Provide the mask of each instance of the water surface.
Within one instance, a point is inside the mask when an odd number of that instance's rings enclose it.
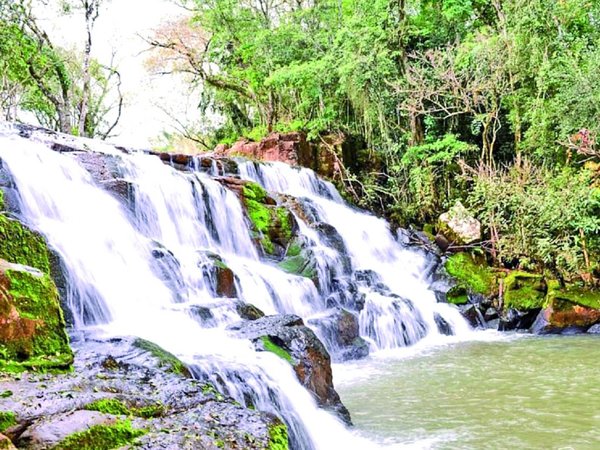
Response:
[[[522,337],[490,342],[465,342],[443,346],[417,354],[400,357],[377,357],[349,366],[336,366],[337,387],[344,402],[351,412],[356,427],[364,433],[391,443],[418,443],[418,447],[441,449],[600,449],[600,337],[591,336]]]

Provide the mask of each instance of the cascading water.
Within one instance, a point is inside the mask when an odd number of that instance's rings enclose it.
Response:
[[[361,335],[370,342],[372,347],[379,350],[390,349],[413,344],[427,336],[434,338],[439,335],[440,320],[456,334],[468,333],[470,329],[458,311],[446,304],[437,303],[425,277],[427,261],[418,253],[406,250],[393,237],[386,222],[373,216],[347,206],[332,184],[318,179],[310,169],[295,168],[282,163],[264,163],[242,162],[239,167],[242,178],[260,183],[268,191],[288,194],[304,200],[316,222],[331,225],[342,238],[350,260],[351,270],[358,279],[359,289],[364,295],[365,302],[359,316]],[[311,238],[314,244],[320,251],[316,252],[317,261],[323,272],[334,272],[336,277],[343,278],[341,258],[332,258],[328,253],[326,240],[313,231]],[[325,284],[321,286],[325,295],[337,294],[330,291],[331,286]]]
[[[225,190],[211,181],[196,175],[186,177],[167,166],[155,164],[156,158],[143,155],[119,155],[123,172],[135,184],[135,210],[132,215],[112,196],[98,186],[74,158],[51,151],[47,146],[21,138],[4,136],[0,134],[0,158],[8,167],[19,193],[22,218],[33,228],[41,230],[65,263],[71,294],[68,300],[76,328],[97,330],[108,335],[136,335],[157,343],[191,364],[194,372],[218,381],[229,394],[243,404],[249,395],[255,407],[280,415],[288,425],[292,447],[300,449],[334,448],[338,443],[348,448],[368,448],[374,445],[355,436],[334,416],[318,408],[314,399],[298,382],[289,364],[269,352],[256,352],[250,342],[229,337],[224,326],[233,319],[226,313],[216,319],[213,327],[204,327],[190,315],[188,306],[195,304],[212,305],[218,300],[211,294],[198,268],[199,252],[216,250],[228,260],[238,259],[239,266],[261,264],[250,242],[238,202],[233,202]],[[181,287],[176,293],[167,281],[173,274],[164,278],[155,257],[157,249],[173,256]],[[222,207],[210,209],[211,219],[205,218],[211,202],[224,201],[232,210],[226,212]],[[211,199],[202,208],[197,208],[203,194]],[[280,272],[278,280],[291,280],[297,278]],[[274,269],[268,266],[261,276],[270,277]],[[281,307],[290,299],[281,293]],[[275,310],[275,300],[265,304]],[[143,173],[158,176],[152,179],[144,177]]]
[[[314,218],[312,225],[298,218],[300,236],[317,260],[318,288],[311,279],[287,273],[260,256],[249,234],[248,224],[237,196],[199,169],[181,173],[153,156],[138,153],[126,154],[108,146],[93,144],[95,151],[111,156],[122,180],[130,188],[133,198],[124,204],[99,186],[77,158],[78,154],[61,154],[50,150],[47,146],[0,131],[0,159],[5,162],[14,179],[19,194],[22,219],[44,234],[65,263],[69,284],[68,300],[75,328],[96,330],[109,335],[136,335],[157,343],[190,363],[196,376],[209,379],[242,404],[250,401],[256,408],[280,415],[288,424],[293,449],[370,448],[376,446],[353,435],[332,415],[318,408],[310,394],[300,385],[288,364],[269,352],[256,352],[250,342],[230,337],[225,327],[238,320],[235,301],[219,297],[207,269],[216,257],[234,272],[238,300],[255,305],[266,313],[293,313],[309,320],[333,351],[334,343],[324,333],[318,321],[331,308],[349,302],[347,291],[365,300],[360,312],[360,333],[376,349],[387,349],[411,344],[424,337],[438,335],[437,319],[441,318],[458,334],[469,329],[457,312],[447,305],[437,304],[422,273],[427,262],[416,253],[404,249],[394,239],[384,221],[346,206],[332,185],[319,180],[312,171],[276,164],[239,163],[241,177],[261,183],[268,191],[301,197],[306,214]],[[210,318],[201,320],[193,312],[200,308],[210,311]],[[221,176],[225,170],[213,161],[209,173]]]

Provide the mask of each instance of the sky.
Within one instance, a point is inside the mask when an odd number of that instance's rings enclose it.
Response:
[[[179,116],[185,116],[193,106],[194,99],[183,79],[172,76],[154,76],[147,71],[143,64],[148,55],[148,45],[140,36],[150,36],[153,30],[165,21],[174,20],[184,15],[185,11],[169,0],[105,0],[95,25],[93,37],[92,56],[104,64],[109,62],[114,51],[116,65],[122,76],[122,89],[125,96],[125,104],[120,122],[116,130],[117,136],[111,140],[125,146],[138,147],[148,147],[162,131],[173,131],[174,127],[173,121],[162,110],[166,109]],[[52,8],[39,6],[35,13],[41,26],[46,30],[54,43],[69,48],[83,49],[84,21],[82,14],[77,12],[67,16]]]

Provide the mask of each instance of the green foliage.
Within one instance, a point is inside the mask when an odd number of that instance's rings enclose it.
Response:
[[[109,450],[122,447],[133,442],[138,437],[146,433],[144,430],[134,429],[128,419],[124,421],[119,421],[110,425],[94,425],[87,430],[70,435],[53,447],[53,450]]]
[[[499,237],[495,245],[499,261],[527,270],[547,268],[563,279],[569,279],[583,273],[590,273],[598,267],[598,250],[600,246],[600,191],[592,186],[591,172],[567,168],[557,170],[537,169],[529,164],[503,171],[499,171],[491,176],[482,176],[477,179],[470,197],[471,206],[486,227]]]

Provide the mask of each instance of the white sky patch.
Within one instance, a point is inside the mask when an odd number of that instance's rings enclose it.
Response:
[[[160,24],[184,15],[185,11],[169,0],[106,0],[94,27],[92,56],[107,65],[115,52],[115,64],[121,74],[122,80],[122,91],[125,97],[125,103],[119,124],[115,131],[117,136],[111,140],[123,145],[137,147],[149,147],[151,140],[165,131],[174,131],[173,121],[162,111],[167,110],[178,116],[188,115],[194,99],[190,94],[188,85],[181,77],[171,76],[153,76],[147,72],[144,62],[148,55],[146,51],[150,47],[141,37],[149,37]],[[40,6],[35,11],[40,24],[48,33],[52,41],[60,46],[82,50],[85,27],[83,14],[77,10],[67,16],[54,9]]]

